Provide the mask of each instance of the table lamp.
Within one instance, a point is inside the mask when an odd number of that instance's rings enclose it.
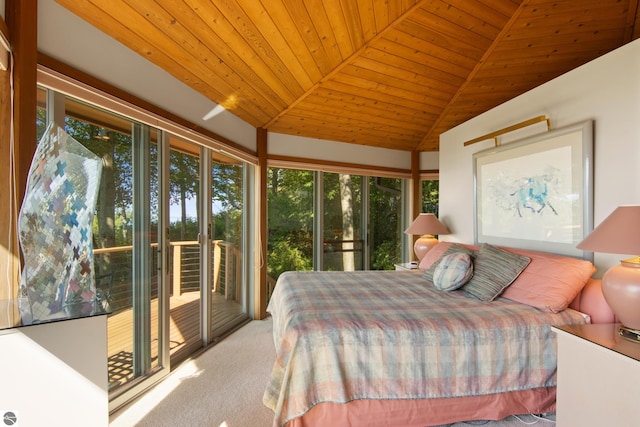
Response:
[[[432,213],[420,213],[405,231],[406,234],[413,235],[421,235],[414,243],[414,251],[418,259],[418,264],[429,250],[439,242],[433,235],[449,234],[448,228],[438,220],[438,218]]]
[[[618,265],[611,267],[604,275],[602,279],[602,288],[605,299],[618,319],[622,324],[620,335],[635,341],[640,341],[640,256],[623,260]],[[618,207],[581,242],[577,245],[578,249],[596,252],[623,254],[640,254],[640,205],[629,205]]]

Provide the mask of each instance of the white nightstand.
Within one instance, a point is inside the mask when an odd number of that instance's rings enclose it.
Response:
[[[409,262],[411,263],[400,263],[394,264],[395,266],[395,270],[410,270],[419,271],[418,268],[418,263],[414,262]]]
[[[615,426],[622,427],[638,425],[638,415],[637,404],[640,393],[640,343],[632,342],[620,337],[618,333],[619,324],[591,324],[555,327],[551,328],[557,334],[558,354],[557,400],[557,425],[561,427]]]

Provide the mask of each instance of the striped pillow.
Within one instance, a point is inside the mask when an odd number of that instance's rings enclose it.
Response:
[[[470,281],[464,285],[462,289],[479,299],[485,301],[492,301],[503,292],[503,290],[509,286],[527,266],[532,259],[528,257],[509,252],[485,243],[482,245],[474,262],[474,274]]]
[[[444,256],[434,271],[433,282],[436,288],[443,291],[451,291],[459,288],[469,281],[473,274],[473,263],[469,254],[458,252]]]

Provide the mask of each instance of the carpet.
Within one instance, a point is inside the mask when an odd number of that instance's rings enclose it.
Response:
[[[168,377],[137,400],[111,417],[110,427],[150,426],[157,427],[167,426],[214,427],[271,427],[274,413],[262,404],[262,398],[275,358],[275,351],[271,332],[272,324],[269,318],[261,321],[252,321],[207,350],[197,357],[185,362],[175,369]]]

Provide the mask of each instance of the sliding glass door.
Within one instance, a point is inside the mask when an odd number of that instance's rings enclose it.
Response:
[[[202,220],[199,212],[201,177],[201,165],[200,146],[173,136],[169,136],[169,204],[170,273],[169,294],[169,342],[171,362],[176,363],[181,361],[203,345],[201,322],[201,278],[204,264],[201,263],[201,243],[199,239],[201,235]]]
[[[37,126],[41,128],[50,121],[55,121],[72,137],[102,159],[101,185],[94,217],[93,248],[98,301],[107,309],[108,373],[111,410],[121,406],[169,373],[170,368],[247,319],[249,302],[245,273],[247,222],[246,163],[195,141],[183,138],[49,89],[38,88],[39,105]]]
[[[222,153],[211,152],[210,183],[211,194],[210,229],[210,262],[212,269],[209,284],[210,301],[209,320],[211,339],[216,339],[240,322],[248,318],[247,312],[248,302],[244,284],[244,240],[246,224],[246,197],[245,186],[247,170],[243,163]]]

